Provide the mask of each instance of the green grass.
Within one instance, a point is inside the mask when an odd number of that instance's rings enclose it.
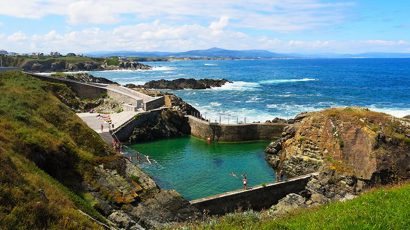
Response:
[[[208,220],[205,224],[190,224],[183,227],[187,229],[409,229],[410,225],[410,183],[398,186],[381,188],[375,189],[362,195],[355,199],[349,201],[332,203],[324,206],[308,209],[301,209],[294,212],[287,216],[277,219],[273,219],[265,212],[260,213],[250,212],[245,213],[229,214],[221,218]]]
[[[18,72],[0,73],[0,194],[0,229],[60,229],[69,228],[73,229],[92,228],[100,228],[92,221],[77,210],[81,210],[101,221],[106,221],[92,206],[94,202],[81,190],[83,182],[92,183],[95,174],[94,167],[100,162],[114,160],[118,158],[96,133],[90,129],[65,105],[56,97],[53,91],[60,88]],[[44,191],[46,199],[42,198],[40,190]]]

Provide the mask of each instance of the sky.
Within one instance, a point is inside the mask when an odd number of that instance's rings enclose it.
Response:
[[[43,52],[58,51],[63,53],[72,52],[80,53],[96,51],[182,51],[215,47],[240,50],[247,49],[263,49],[283,53],[351,53],[374,52],[410,52],[410,0],[350,0],[345,1],[331,0],[210,0],[203,1],[191,0],[19,0],[0,0],[0,49],[17,52]]]

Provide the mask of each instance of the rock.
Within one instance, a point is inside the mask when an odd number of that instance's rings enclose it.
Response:
[[[360,108],[350,107],[352,108],[335,108],[317,112],[299,114],[295,119],[296,123],[286,127],[282,135],[285,139],[280,141],[281,147],[270,145],[268,153],[279,155],[280,163],[285,171],[286,175],[295,176],[333,168],[337,171],[339,176],[350,176],[364,181],[368,181],[372,184],[383,184],[410,178],[410,172],[406,163],[410,161],[410,141],[406,134],[410,127],[409,122],[381,113],[374,112]],[[352,181],[345,181],[346,184],[352,184]],[[272,161],[277,165],[277,161]]]
[[[199,218],[201,214],[198,210],[189,204],[189,202],[182,198],[176,191],[172,190],[163,190],[158,193],[152,198],[148,199],[142,203],[140,203],[137,207],[132,209],[129,213],[140,220],[143,225],[149,228],[155,228],[163,226],[171,222],[195,220]]]
[[[356,199],[356,196],[351,194],[347,194],[344,198],[341,199],[341,201],[345,201],[354,199],[355,197]]]
[[[289,122],[285,119],[279,118],[278,117],[274,118],[272,121],[268,121],[266,122],[273,123],[285,123]]]
[[[118,227],[122,229],[145,229],[138,224],[128,215],[125,212],[121,211],[116,211],[114,212],[108,216],[108,219],[116,224],[117,226]]]
[[[312,204],[325,204],[329,202],[329,199],[327,198],[323,195],[319,193],[314,193],[313,195],[312,193],[310,200]]]
[[[276,216],[281,216],[289,213],[299,208],[305,208],[306,206],[305,202],[305,198],[297,194],[293,193],[289,194],[280,200],[277,205],[272,206],[270,210],[269,211],[271,215]]]
[[[130,143],[134,143],[143,141],[156,140],[162,138],[167,138],[184,136],[190,134],[190,127],[188,122],[188,118],[181,112],[170,109],[162,110],[163,111],[152,112],[141,117],[140,118],[142,122],[134,128],[133,132],[130,137],[129,140]]]
[[[367,188],[376,185],[392,183],[398,181],[410,179],[410,153],[410,124],[407,120],[393,117],[386,114],[373,112],[366,109],[354,108],[336,108],[310,113],[305,113],[295,117],[295,122],[285,127],[281,138],[271,143],[266,150],[266,158],[273,168],[280,170],[290,177],[318,172],[317,176],[313,174],[305,189],[311,194],[306,204],[315,206],[327,203],[331,201],[352,199]]]
[[[214,87],[220,87],[225,84],[231,82],[225,79],[202,79],[198,80],[194,79],[189,79],[179,78],[181,79],[169,80],[158,80],[150,81],[139,87],[155,89],[170,89],[174,90],[187,89],[204,89]]]

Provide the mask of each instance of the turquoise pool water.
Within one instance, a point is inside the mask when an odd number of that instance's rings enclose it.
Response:
[[[191,137],[183,137],[185,138],[169,139],[132,145],[131,148],[149,156],[150,159],[157,163],[150,164],[141,164],[140,167],[154,178],[161,188],[168,189],[175,189],[187,199],[191,200],[242,188],[242,179],[241,174],[246,173],[248,178],[248,185],[252,186],[264,183],[274,182],[275,174],[264,158],[264,149],[268,144],[268,142],[230,143],[217,143],[209,144],[204,141]]]

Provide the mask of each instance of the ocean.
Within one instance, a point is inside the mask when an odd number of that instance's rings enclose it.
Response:
[[[318,110],[331,107],[358,106],[363,106],[373,110],[387,113],[400,117],[410,114],[410,59],[279,59],[277,60],[243,60],[221,61],[211,60],[195,61],[151,62],[144,63],[154,67],[153,70],[141,71],[102,71],[90,72],[95,76],[104,77],[122,84],[134,83],[141,84],[151,80],[185,78],[223,78],[233,81],[221,87],[203,90],[188,90],[170,91],[194,106],[208,119],[220,121],[224,123],[263,121],[277,117],[286,118],[291,118],[301,112]]]

